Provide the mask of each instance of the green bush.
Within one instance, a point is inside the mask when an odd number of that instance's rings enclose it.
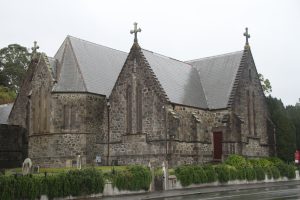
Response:
[[[205,165],[203,168],[206,174],[207,178],[207,182],[210,183],[217,181],[217,175],[215,171],[215,170],[212,165]]]
[[[291,164],[287,165],[287,176],[285,176],[289,179],[294,179],[296,176],[295,170],[295,166]]]
[[[246,167],[244,168],[245,176],[246,180],[251,181],[255,180],[256,178],[256,176],[254,168],[250,167]]]
[[[48,196],[51,199],[55,197],[65,197],[70,195],[75,196],[92,194],[99,193],[103,192],[104,184],[103,176],[101,172],[94,169],[86,169],[82,170],[76,170],[70,171],[66,173],[60,173],[56,175],[51,175],[46,177],[38,176],[23,176],[19,177],[9,176],[0,176],[0,200],[13,199],[35,199],[44,194]]]
[[[242,169],[237,169],[236,174],[237,172],[237,179],[240,180],[245,180],[246,178],[246,176],[244,168],[240,168]]]
[[[192,168],[189,166],[180,166],[175,169],[175,174],[178,179],[182,185],[183,186],[187,186],[192,184],[193,182],[193,175]]]
[[[263,167],[259,166],[255,166],[254,168],[253,166],[254,172],[255,170],[256,179],[259,180],[265,180],[265,169],[264,171]]]
[[[278,179],[280,178],[280,172],[277,167],[273,166],[270,167],[271,170],[273,179],[277,180]]]
[[[276,157],[271,157],[266,159],[268,160],[275,166],[279,165],[280,164],[284,164],[284,162],[280,159]]]
[[[113,186],[118,188],[120,190],[129,190],[133,191],[142,190],[148,190],[152,179],[150,170],[146,167],[138,165],[134,165],[130,166],[127,166],[124,170],[118,171],[114,174],[112,179],[113,181]]]
[[[225,160],[225,164],[230,165],[236,168],[237,169],[243,168],[247,166],[247,162],[245,158],[243,156],[232,154],[233,155],[229,155],[227,159]]]
[[[232,180],[237,180],[238,178],[238,171],[235,167],[229,166],[229,176],[230,174],[229,179]]]
[[[230,170],[228,166],[224,164],[219,164],[221,165],[216,165],[215,167],[215,171],[216,171],[219,182],[224,183],[228,182],[230,179]]]
[[[278,169],[280,173],[281,177],[287,177],[289,172],[288,171],[288,164],[281,162],[283,163],[277,163],[276,166]]]
[[[201,166],[191,165],[189,166],[181,166],[176,168],[175,170],[175,174],[183,186],[187,186],[193,184],[197,184],[211,182],[215,181],[216,177],[216,176],[212,167],[208,167],[202,168]]]

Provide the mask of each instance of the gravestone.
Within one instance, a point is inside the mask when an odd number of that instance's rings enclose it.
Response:
[[[168,163],[163,162],[162,164],[163,178],[163,182],[164,180],[163,184],[163,188],[164,190],[168,190],[168,177],[169,179],[168,174]]]
[[[70,159],[66,160],[66,166],[67,168],[71,168],[72,166],[72,161],[73,160]]]
[[[102,160],[100,155],[97,155],[96,158],[96,164],[99,165],[101,164]]]
[[[32,163],[31,159],[30,158],[26,158],[23,163],[22,168],[22,173],[23,175],[27,175],[31,173]]]
[[[81,156],[79,155],[77,155],[77,169],[81,169]]]

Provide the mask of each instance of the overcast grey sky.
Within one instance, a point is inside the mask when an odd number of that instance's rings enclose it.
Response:
[[[205,1],[197,0],[74,0],[0,0],[0,49],[12,43],[17,43],[30,48],[36,39],[42,51],[53,57],[67,35],[72,35],[96,43],[128,52],[134,39],[128,32],[133,28],[132,22],[137,21],[143,32],[138,36],[141,47],[180,60],[187,60],[210,56],[242,50],[245,42],[243,35],[245,26],[249,27],[251,37],[249,41],[258,71],[271,81],[273,88],[272,95],[281,98],[286,105],[290,104],[294,105],[300,96],[300,0],[209,0]]]

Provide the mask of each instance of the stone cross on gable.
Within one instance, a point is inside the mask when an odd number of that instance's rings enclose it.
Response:
[[[37,41],[34,41],[34,46],[30,49],[32,49],[32,60],[33,60],[37,61],[37,49],[39,49],[39,46],[37,45]]]
[[[134,42],[137,42],[137,33],[143,31],[139,28],[137,28],[137,24],[135,21],[134,26],[134,30],[131,30],[130,33],[133,34],[134,32]]]
[[[37,45],[37,41],[34,41],[34,47],[30,48],[32,49],[32,54],[35,54],[37,50],[38,48],[39,50],[39,46]]]
[[[246,26],[245,30],[246,30],[244,34],[243,34],[246,38],[246,45],[249,45],[248,40],[250,38],[250,34],[248,33],[248,29]]]

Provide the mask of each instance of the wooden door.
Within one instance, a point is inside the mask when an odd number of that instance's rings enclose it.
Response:
[[[221,160],[222,158],[222,132],[215,132],[213,133],[213,137],[214,153],[214,159],[217,160]]]

